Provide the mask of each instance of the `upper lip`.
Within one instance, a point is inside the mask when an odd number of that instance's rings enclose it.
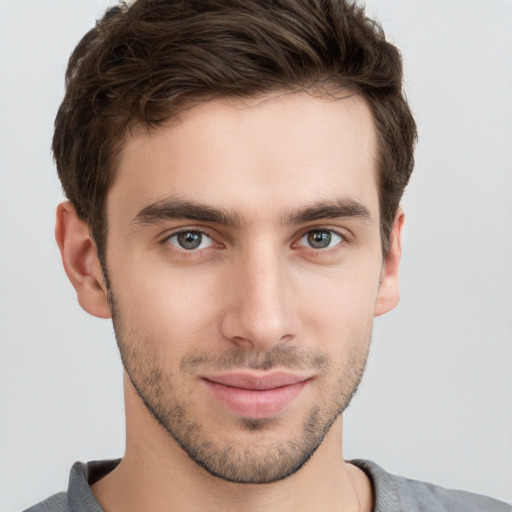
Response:
[[[236,372],[224,374],[207,376],[209,375],[202,376],[205,380],[231,387],[250,390],[267,390],[296,384],[307,380],[311,377],[302,375],[280,371],[278,372],[266,372],[262,374],[242,372]]]

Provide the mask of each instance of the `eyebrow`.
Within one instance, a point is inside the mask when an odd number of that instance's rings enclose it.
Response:
[[[237,228],[243,224],[243,220],[236,212],[226,209],[214,207],[199,202],[175,198],[170,198],[154,202],[141,209],[135,216],[131,222],[132,225],[148,225],[167,220],[187,220],[225,225]],[[344,198],[333,201],[322,201],[293,210],[283,216],[283,224],[301,224],[313,221],[325,219],[350,218],[358,218],[369,223],[373,222],[368,208],[358,201],[351,198]]]
[[[171,198],[162,200],[149,204],[139,211],[131,222],[131,224],[140,225],[154,224],[160,221],[169,220],[187,219],[192,221],[214,223],[236,227],[242,224],[238,215],[234,212],[224,209],[209,206],[195,201],[185,200],[177,198]]]
[[[358,218],[368,223],[373,222],[368,208],[358,201],[351,198],[344,198],[334,201],[323,201],[297,209],[286,215],[285,219],[285,223],[294,224],[302,224],[308,222],[325,219],[350,218]]]

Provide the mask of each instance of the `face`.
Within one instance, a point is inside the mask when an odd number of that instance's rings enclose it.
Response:
[[[385,312],[386,281],[380,244],[375,136],[371,113],[359,96],[335,100],[300,94],[284,94],[257,100],[213,100],[187,110],[168,125],[152,131],[134,131],[120,156],[119,175],[107,198],[108,242],[106,265],[114,325],[125,369],[147,409],[194,461],[214,475],[231,481],[259,483],[279,480],[298,470],[312,455],[348,403],[361,378],[369,346],[374,315]]]

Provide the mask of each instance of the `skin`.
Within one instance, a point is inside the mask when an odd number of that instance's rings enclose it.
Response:
[[[391,249],[383,261],[380,241],[375,129],[371,114],[363,99],[357,95],[335,100],[301,93],[284,93],[254,100],[217,99],[195,106],[157,130],[134,129],[121,154],[118,176],[107,198],[108,230],[106,268],[111,286],[107,288],[90,234],[68,202],[58,206],[56,234],[66,270],[82,307],[96,317],[112,317],[125,368],[127,443],[125,457],[116,469],[91,487],[105,512],[140,510],[221,511],[236,510],[372,510],[372,488],[365,474],[342,459],[342,413],[359,381],[369,349],[373,318],[394,308],[399,301],[398,280],[403,213],[398,211],[391,235]],[[285,408],[253,423],[221,405],[205,384],[204,376],[234,369],[250,369],[259,376],[276,369],[305,374],[308,383]],[[197,220],[171,217],[168,212],[193,203],[229,213],[230,219]],[[179,232],[204,232],[200,249],[187,250],[180,246]],[[190,446],[183,447],[186,430],[194,432],[187,441],[199,450],[200,462],[189,458]],[[331,237],[326,248],[311,246],[311,235]],[[314,416],[318,425],[306,430]]]

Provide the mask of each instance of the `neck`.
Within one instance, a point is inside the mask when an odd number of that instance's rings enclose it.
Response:
[[[91,487],[102,508],[108,512],[146,510],[157,512],[168,512],[186,510],[191,512],[207,510],[213,512],[243,510],[249,512],[263,510],[273,512],[322,510],[352,512],[371,510],[371,486],[364,473],[343,461],[342,444],[342,421],[340,416],[334,423],[320,446],[306,464],[294,474],[282,480],[268,484],[238,484],[213,476],[193,462],[169,434],[149,414],[139,414],[138,396],[126,400],[127,430],[127,443],[125,456],[117,468]]]

